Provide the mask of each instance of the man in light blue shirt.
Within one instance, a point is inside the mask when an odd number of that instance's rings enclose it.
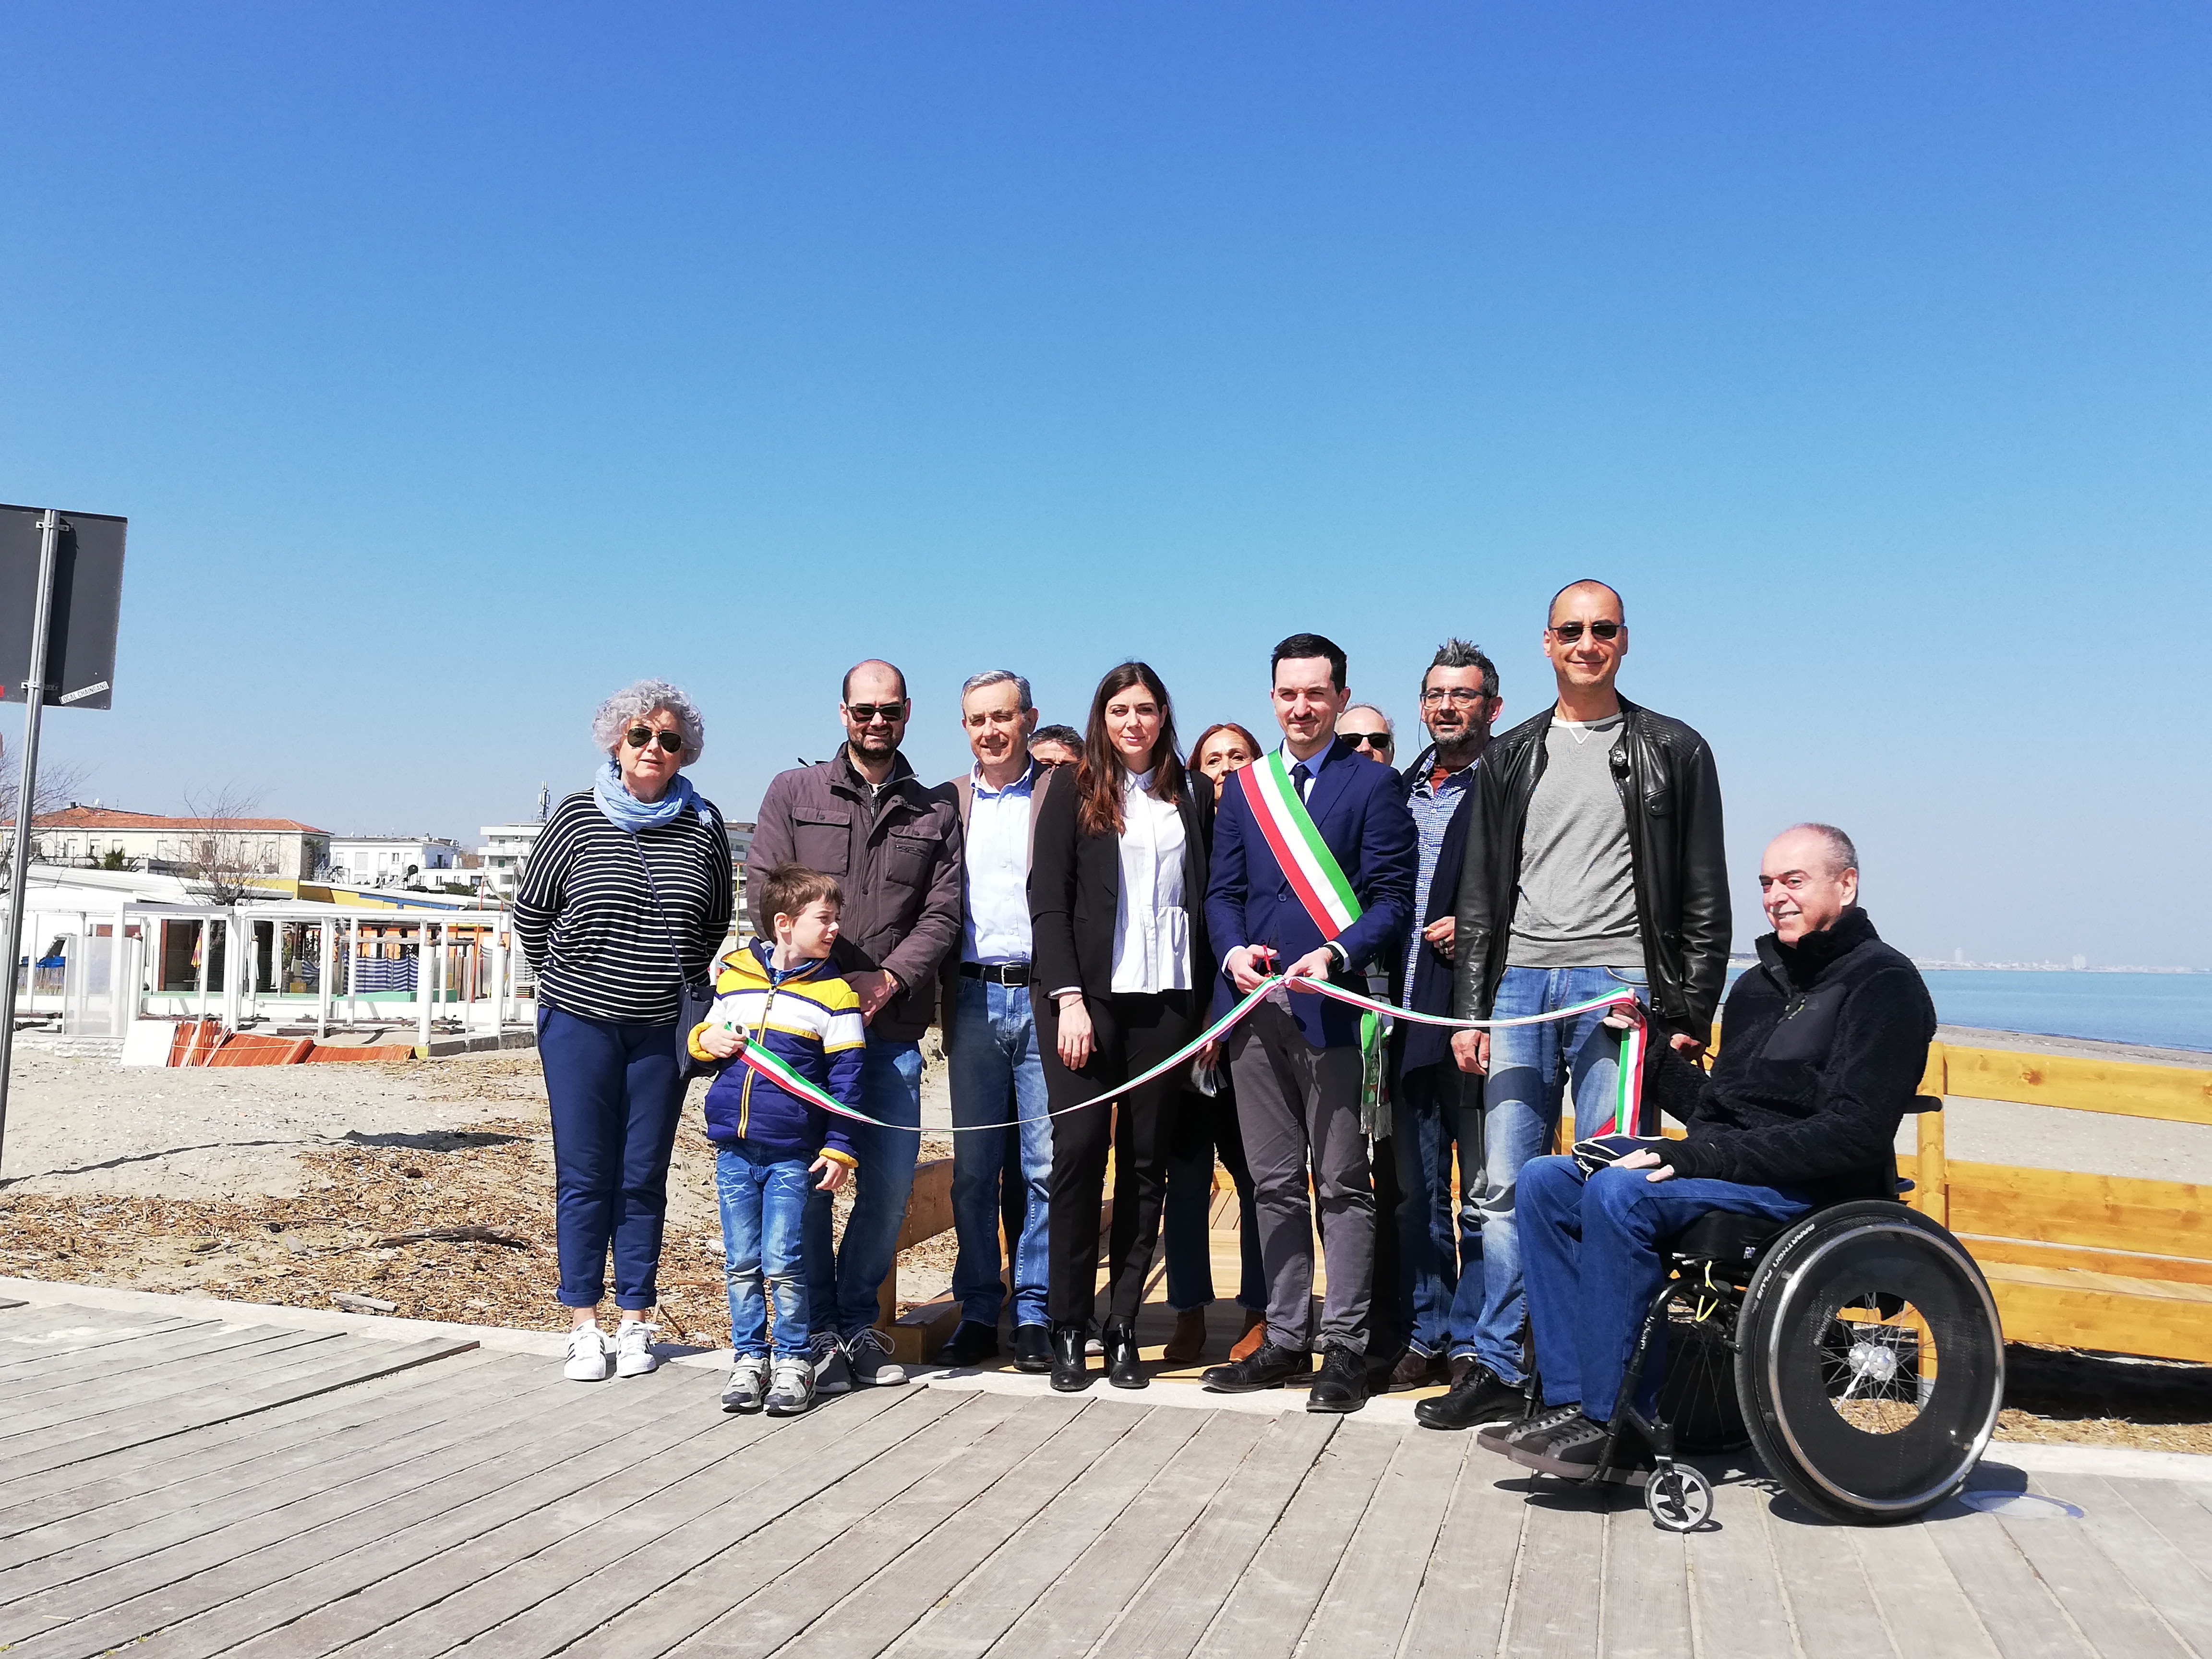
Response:
[[[1019,1169],[1026,1199],[1018,1237],[1011,1237],[1015,1362],[1024,1371],[1051,1369],[1047,1310],[1048,1182],[1052,1162],[1050,1121],[1030,994],[1031,926],[1027,891],[1036,808],[1053,770],[1031,761],[1026,747],[1037,718],[1027,680],[1006,670],[973,676],[963,687],[963,725],[976,763],[969,774],[945,786],[963,825],[963,926],[957,961],[945,975],[942,1026],[949,1062],[955,1151],[951,1196],[957,1251],[951,1292],[961,1305],[961,1321],[938,1358],[950,1366],[977,1365],[1000,1353],[998,1327],[1006,1293],[1000,1249],[1001,1176],[1006,1163],[1006,1129],[986,1127],[1018,1119]]]

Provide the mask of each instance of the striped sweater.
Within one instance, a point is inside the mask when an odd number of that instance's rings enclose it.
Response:
[[[614,825],[585,790],[564,798],[537,841],[514,908],[515,932],[538,980],[538,1002],[586,1018],[659,1025],[678,1018],[680,980],[703,980],[728,931],[733,907],[733,873],[727,836],[719,813],[702,799],[704,814],[688,807],[672,823],[632,834]]]
[[[714,1024],[732,1026],[848,1108],[858,1109],[866,1033],[855,992],[827,959],[808,962],[780,974],[770,966],[771,945],[757,939],[726,954],[716,980],[717,997],[705,1020],[687,1035],[690,1053],[698,1060],[723,1068],[707,1092],[704,1105],[708,1137],[718,1142],[750,1141],[775,1153],[811,1158],[817,1152],[851,1167],[855,1164],[849,1120],[831,1115],[734,1059],[719,1061],[700,1045],[699,1037]]]

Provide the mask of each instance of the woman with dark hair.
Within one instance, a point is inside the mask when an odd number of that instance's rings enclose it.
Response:
[[[1055,1113],[1141,1074],[1188,1042],[1199,1029],[1210,956],[1202,932],[1212,796],[1192,785],[1177,755],[1170,699],[1150,666],[1129,661],[1109,672],[1096,691],[1073,788],[1055,788],[1039,806],[1030,887],[1033,928],[1033,982],[1046,991],[1036,1007],[1048,1098]],[[1185,1082],[1179,1071],[1054,1121],[1050,1186],[1048,1297],[1054,1389],[1074,1392],[1088,1386],[1085,1341],[1097,1298],[1100,1211],[1109,1138],[1116,1164],[1103,1346],[1109,1382],[1124,1389],[1146,1386],[1133,1331],[1159,1231],[1176,1103]]]
[[[1237,1300],[1243,1316],[1230,1352],[1232,1358],[1242,1358],[1264,1340],[1267,1287],[1259,1246],[1256,1209],[1227,1067],[1219,1064],[1214,1068],[1215,1092],[1210,1097],[1193,1085],[1180,1098],[1171,1139],[1163,1226],[1168,1304],[1176,1320],[1161,1358],[1168,1364],[1188,1364],[1200,1358],[1206,1340],[1206,1309],[1215,1297],[1209,1234],[1213,1172],[1217,1154],[1229,1174],[1239,1201],[1240,1268]],[[1191,750],[1194,784],[1218,802],[1224,777],[1260,758],[1263,750],[1249,731],[1233,722],[1213,725],[1200,734]]]

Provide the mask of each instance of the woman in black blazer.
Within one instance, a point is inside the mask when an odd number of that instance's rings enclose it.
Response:
[[[1192,787],[1176,751],[1170,699],[1150,666],[1132,661],[1110,671],[1097,688],[1073,787],[1054,789],[1039,807],[1030,883],[1035,1002],[1048,1094],[1055,1113],[1150,1069],[1200,1030],[1211,957],[1202,930],[1212,796]],[[1179,1069],[1109,1102],[1054,1118],[1050,1185],[1048,1310],[1053,1323],[1053,1387],[1068,1392],[1088,1386],[1084,1344],[1096,1302],[1101,1204],[1109,1135],[1115,1155],[1115,1206],[1109,1248],[1109,1303],[1103,1339],[1110,1382],[1121,1388],[1146,1387],[1133,1328],[1158,1239],[1177,1099],[1183,1085]]]

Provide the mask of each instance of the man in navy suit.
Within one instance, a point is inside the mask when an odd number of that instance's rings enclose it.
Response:
[[[1272,702],[1284,735],[1277,775],[1266,760],[1232,775],[1217,812],[1205,915],[1213,949],[1222,955],[1215,1017],[1277,971],[1364,988],[1354,970],[1401,957],[1410,927],[1417,856],[1414,829],[1395,773],[1334,734],[1335,721],[1349,702],[1345,653],[1326,637],[1300,633],[1273,650]],[[1208,1389],[1235,1393],[1275,1387],[1310,1375],[1317,1334],[1323,1358],[1307,1403],[1315,1411],[1356,1411],[1367,1399],[1365,1358],[1374,1263],[1375,1201],[1361,1115],[1361,1012],[1316,994],[1276,989],[1225,1040],[1255,1193],[1263,1266],[1269,1284],[1267,1340],[1249,1358],[1205,1372]],[[1310,1163],[1322,1228],[1328,1285],[1317,1333],[1311,1307],[1313,1243],[1306,1177]],[[1269,811],[1261,779],[1271,775],[1296,794],[1304,811]],[[1308,830],[1327,848],[1319,865]]]

